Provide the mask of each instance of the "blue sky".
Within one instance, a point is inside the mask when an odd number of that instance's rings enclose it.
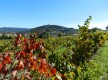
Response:
[[[15,27],[32,28],[37,27],[42,25],[51,24],[60,25],[68,27],[78,28],[77,25],[83,25],[84,21],[91,15],[92,16],[91,25],[90,23],[90,28],[94,27],[98,27],[102,29],[106,29],[105,28],[108,24],[108,0],[0,0],[0,27]]]

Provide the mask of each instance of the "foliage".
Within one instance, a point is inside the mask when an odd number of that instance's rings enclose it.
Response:
[[[1,76],[0,77],[2,80],[7,79],[15,80],[18,79],[20,80],[25,79],[23,80],[27,79],[29,80],[33,79],[31,80],[40,79],[50,78],[54,76],[55,76],[56,72],[56,69],[51,66],[47,61],[46,58],[46,54],[45,49],[42,44],[42,43],[41,39],[39,42],[35,41],[35,40],[31,34],[30,37],[30,42],[28,39],[24,38],[22,38],[21,34],[17,34],[17,36],[14,44],[16,48],[17,47],[22,47],[18,50],[20,51],[12,52],[6,52],[2,54],[0,54],[0,72]],[[36,51],[40,52],[36,55],[33,53]]]
[[[10,34],[9,37],[7,33],[6,35],[5,33],[1,35],[0,38],[1,39],[12,39],[12,36]]]
[[[72,57],[73,57],[72,62],[76,64],[76,65],[80,65],[80,63],[84,63],[87,59],[88,61],[90,57],[91,58],[92,55],[95,54],[98,49],[98,47],[102,46],[104,44],[105,40],[104,34],[101,32],[93,32],[88,30],[90,29],[88,29],[91,18],[91,15],[85,22],[83,26],[79,26],[79,38],[76,43],[75,48],[73,48],[73,51],[74,53]]]
[[[99,49],[93,58],[93,59],[90,60],[90,62],[86,62],[85,64],[87,68],[87,70],[86,71],[82,71],[82,72],[78,78],[78,80],[107,80],[108,78],[107,73],[108,75],[108,62],[107,64],[108,58],[107,59],[108,55],[108,52],[107,54],[108,46],[107,48],[108,44],[108,41],[106,41],[104,46]],[[82,76],[84,77],[81,77]]]
[[[61,37],[62,35],[63,34],[59,32],[58,35],[58,37]]]
[[[49,55],[48,60],[51,64],[53,64],[54,67],[67,78],[69,77],[67,76],[66,75],[72,74],[70,73],[74,73],[74,77],[70,79],[77,79],[77,78],[80,74],[83,71],[87,70],[85,64],[84,64],[87,60],[88,62],[90,58],[95,54],[99,47],[100,47],[104,44],[105,40],[105,36],[103,35],[106,35],[102,32],[96,32],[98,31],[94,32],[89,30],[88,27],[89,29],[89,24],[91,19],[91,15],[85,22],[83,26],[79,26],[79,33],[77,38],[73,39],[73,42],[72,41],[70,42],[75,44],[73,45],[75,46],[71,46],[74,44],[71,45],[69,41],[68,43],[68,40],[64,41],[67,42],[65,46],[66,48],[65,52],[63,53],[53,53]],[[56,47],[53,46],[52,48],[54,49],[52,51],[56,49],[58,44],[60,43],[62,46],[62,42],[64,44],[62,41],[62,40],[59,39],[57,42],[60,42],[55,45]],[[66,72],[67,74],[65,75]],[[72,48],[72,52],[71,50]],[[72,64],[74,65],[71,65]],[[71,67],[68,67],[69,66]]]

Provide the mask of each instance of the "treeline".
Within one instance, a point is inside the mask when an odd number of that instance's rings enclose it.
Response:
[[[6,34],[5,33],[0,35],[0,39],[12,39],[12,35]]]

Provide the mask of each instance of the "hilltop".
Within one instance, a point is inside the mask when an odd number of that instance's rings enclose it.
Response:
[[[68,28],[63,26],[55,25],[44,25],[42,26],[41,26],[31,29],[30,32],[34,32],[41,33],[46,32],[52,35],[58,35],[56,34],[61,33],[65,35],[69,35],[76,34],[78,30],[73,28]]]

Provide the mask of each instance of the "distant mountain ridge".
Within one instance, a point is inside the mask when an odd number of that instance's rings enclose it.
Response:
[[[10,32],[14,33],[12,32],[22,32],[30,30],[29,28],[17,28],[7,27],[4,27],[0,28],[0,33],[5,33]]]
[[[75,34],[79,31],[77,30],[79,29],[69,28],[63,26],[55,25],[45,25],[41,26],[31,29],[30,32],[38,32],[36,33],[48,32],[49,34],[56,35],[59,33],[61,33],[65,35],[70,35]]]
[[[62,33],[64,35],[70,35],[75,34],[79,31],[77,30],[79,29],[69,28],[63,26],[55,25],[44,25],[42,26],[41,26],[33,28],[16,28],[8,27],[4,27],[0,28],[0,33],[9,33],[7,32],[11,33],[22,32],[27,32],[25,33],[32,32],[36,32],[40,34],[41,33],[46,32],[50,34],[51,35],[58,35],[58,33]]]

